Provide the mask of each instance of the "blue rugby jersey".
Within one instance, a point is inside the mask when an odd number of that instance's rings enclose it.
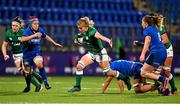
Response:
[[[46,35],[45,31],[41,28],[40,27],[37,31],[33,31],[29,26],[28,28],[24,30],[24,32],[23,36],[29,36],[35,34],[37,32],[39,32],[43,34],[39,37],[34,38],[30,40],[23,42],[23,55],[25,58],[27,54],[27,56],[34,54],[38,54],[36,53],[40,54],[41,50],[41,46],[40,45],[41,39],[46,37]]]
[[[149,49],[151,53],[156,52],[160,50],[164,50],[165,48],[161,40],[161,38],[160,34],[158,30],[155,26],[148,26],[146,29],[145,28],[143,33],[145,37],[148,36],[152,37],[151,38],[151,41],[149,47]]]
[[[115,70],[120,72],[121,73],[125,75],[131,76],[135,75],[133,74],[136,73],[138,71],[140,75],[140,68],[144,65],[142,63],[138,62],[129,61],[125,60],[115,60],[117,61],[110,62],[110,66],[111,70]],[[136,67],[136,66],[140,66],[141,67]]]

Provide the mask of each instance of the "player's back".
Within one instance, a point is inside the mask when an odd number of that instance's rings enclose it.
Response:
[[[149,45],[150,52],[159,51],[157,50],[163,49],[161,50],[165,49],[161,40],[160,34],[158,30],[155,26],[148,26],[144,31],[144,36],[150,36],[151,38],[150,47]]]
[[[131,70],[133,63],[132,61],[122,60],[115,60],[117,61],[110,62],[110,67],[112,70],[116,70],[125,75],[129,75],[132,76],[133,74]]]

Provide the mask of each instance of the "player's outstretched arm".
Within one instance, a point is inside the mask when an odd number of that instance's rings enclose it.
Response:
[[[103,94],[106,90],[108,86],[113,78],[114,77],[108,76],[105,81],[102,85],[102,92]]]
[[[54,41],[50,36],[46,35],[45,39],[49,42],[55,45],[55,46],[62,47],[60,48],[64,47],[60,44]]]
[[[120,89],[120,92],[123,93],[124,93],[124,85],[122,80],[118,79],[117,78],[117,83]]]
[[[2,47],[2,51],[4,59],[4,60],[8,60],[9,59],[9,55],[8,57],[6,50],[7,52],[8,42],[4,41],[3,42]]]
[[[113,43],[112,45],[112,39],[110,39],[102,35],[98,32],[96,32],[95,35],[95,37],[104,41],[108,43],[109,43],[109,44],[112,48]]]
[[[21,42],[31,40],[32,38],[39,37],[42,35],[40,32],[38,32],[34,34],[29,36],[22,36],[20,39],[20,41],[23,41]]]
[[[149,44],[150,46],[151,38],[150,36],[146,36],[145,39],[145,41],[142,52],[141,51],[141,55],[139,59],[142,63],[143,62],[145,61],[145,55],[148,50]]]

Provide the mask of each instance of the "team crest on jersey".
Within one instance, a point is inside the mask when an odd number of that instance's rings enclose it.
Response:
[[[12,41],[12,38],[11,37],[8,39]]]
[[[87,35],[86,38],[87,41],[89,39]]]
[[[21,37],[18,37],[18,40],[21,40]]]

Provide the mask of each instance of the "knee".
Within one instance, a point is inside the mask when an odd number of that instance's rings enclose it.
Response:
[[[147,71],[141,68],[141,74],[140,72],[141,77],[142,77],[146,78],[148,73]]]
[[[163,68],[165,76],[168,77],[171,75],[170,69],[172,68],[165,66]]]
[[[82,71],[85,67],[85,65],[82,61],[78,61],[78,63],[76,67],[78,71]]]
[[[78,70],[76,71],[80,71],[84,69],[80,66],[82,65],[77,64],[76,69]]]
[[[138,88],[134,88],[135,93],[142,93],[140,89]]]
[[[135,87],[133,84],[135,93],[142,93],[141,88],[140,90],[140,85],[136,85]]]
[[[36,63],[37,68],[39,69],[43,68],[43,64],[41,63]]]
[[[40,69],[43,67],[43,60],[42,56],[36,56],[33,61],[34,61],[34,62],[39,70]]]

